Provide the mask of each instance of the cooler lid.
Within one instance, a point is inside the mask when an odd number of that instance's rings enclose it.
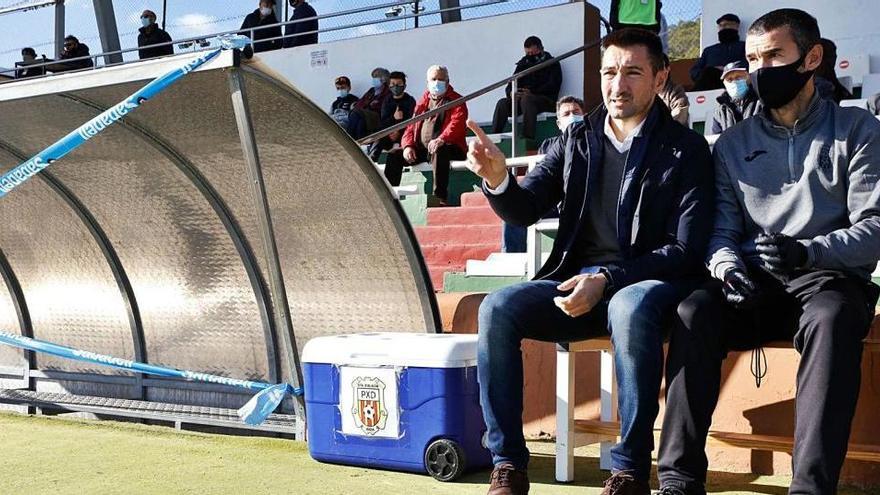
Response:
[[[462,368],[476,365],[477,345],[477,335],[446,334],[386,333],[363,333],[357,334],[319,337],[312,339],[305,345],[302,357],[302,363],[320,363],[357,366],[394,366],[436,368]]]

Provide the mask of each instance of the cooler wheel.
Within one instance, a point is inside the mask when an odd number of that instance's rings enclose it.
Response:
[[[427,449],[425,455],[425,467],[428,473],[434,478],[443,482],[453,481],[462,475],[466,466],[464,454],[461,448],[456,442],[445,439],[439,439],[431,443]]]

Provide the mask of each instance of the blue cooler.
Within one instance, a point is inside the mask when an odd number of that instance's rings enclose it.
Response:
[[[472,335],[385,333],[362,334],[314,338],[306,344],[303,354],[308,443],[311,456],[318,461],[427,473],[442,481],[451,481],[467,470],[491,466],[491,455],[481,442],[486,430],[480,409],[476,367],[477,336]]]

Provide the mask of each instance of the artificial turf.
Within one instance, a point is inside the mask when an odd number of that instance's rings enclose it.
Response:
[[[408,494],[486,494],[488,472],[471,473],[455,483],[439,483],[428,476],[317,463],[310,458],[305,443],[282,439],[234,436],[177,431],[167,427],[105,421],[70,419],[0,413],[0,494],[293,494],[342,495],[377,494],[387,495]],[[598,470],[597,448],[577,449],[576,484],[562,485],[553,482],[553,443],[531,442],[532,460],[530,471],[533,495],[566,494],[599,494],[606,473]],[[748,493],[785,494],[788,478],[712,472],[710,491],[716,493]],[[844,494],[866,493],[852,490],[841,490]]]

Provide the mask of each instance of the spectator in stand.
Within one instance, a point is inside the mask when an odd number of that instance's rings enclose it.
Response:
[[[294,10],[290,20],[291,21],[310,19],[285,26],[285,37],[283,41],[284,48],[308,45],[318,43],[318,34],[319,24],[317,19],[312,19],[318,16],[313,7],[304,0],[289,0],[289,4]]]
[[[584,121],[584,101],[573,96],[564,96],[556,102],[557,126],[562,134],[543,140],[538,150],[538,155],[544,155],[555,145],[561,142],[565,131],[570,124]],[[502,230],[502,251],[506,253],[521,253],[526,252],[527,242],[526,238],[527,232],[526,227],[519,226],[504,222]],[[551,212],[542,218],[558,218],[558,209],[554,208]]]
[[[517,83],[517,108],[523,115],[523,137],[530,140],[535,140],[537,114],[543,112],[550,112],[554,110],[562,82],[562,73],[560,64],[556,62],[540,70],[520,78]],[[554,57],[550,53],[545,51],[541,40],[535,36],[529,36],[524,43],[525,56],[517,62],[514,74],[517,74],[546,61]],[[493,133],[502,133],[511,114],[511,97],[512,83],[508,83],[505,91],[507,96],[497,102],[493,120]]]
[[[349,123],[347,129],[350,136],[355,139],[359,139],[372,132],[378,131],[381,127],[381,111],[387,99],[391,97],[391,93],[388,87],[389,72],[386,68],[377,67],[371,72],[372,86],[355,104],[349,116]]]
[[[172,39],[169,34],[158,26],[156,14],[150,10],[144,10],[140,18],[142,26],[139,30],[138,40],[139,56],[140,60],[165,56],[174,54],[174,49],[171,43]],[[170,43],[162,46],[148,47],[151,45],[161,44],[162,43]]]
[[[762,105],[756,93],[751,85],[747,64],[742,62],[732,62],[725,66],[722,76],[725,91],[717,99],[719,104],[716,108],[713,118],[711,130],[712,134],[719,134],[743,120],[751,117],[762,110]]]
[[[816,71],[815,81],[816,89],[822,98],[831,99],[839,104],[841,100],[853,98],[852,94],[841,84],[836,75],[835,69],[837,60],[837,48],[835,43],[828,39],[822,38],[821,42],[823,49],[823,54],[822,63]]]
[[[46,71],[44,66],[28,68],[29,66],[46,62],[45,54],[41,59],[37,59],[35,50],[29,46],[21,50],[22,60],[21,62],[16,62],[15,65],[23,68],[15,70],[15,78],[20,79],[34,77],[44,75]]]
[[[390,154],[386,163],[386,176],[396,177],[398,185],[402,167],[424,161],[429,161],[432,165],[434,175],[433,188],[433,195],[428,202],[428,206],[445,206],[447,202],[450,162],[454,160],[465,160],[467,151],[466,136],[466,124],[468,113],[467,105],[463,103],[445,111],[412,124],[406,128],[401,143],[404,152]],[[414,111],[415,117],[462,97],[449,84],[449,71],[445,66],[434,65],[427,70],[427,89],[423,94]]]
[[[667,74],[665,85],[658,94],[660,98],[666,105],[669,109],[673,119],[682,124],[688,127],[689,111],[689,102],[686,92],[682,86],[673,82],[670,73],[670,61],[667,55],[663,54],[664,68]]]
[[[718,89],[722,88],[720,77],[724,66],[732,62],[739,61],[746,62],[745,53],[745,43],[739,38],[740,19],[732,13],[728,13],[717,19],[719,43],[705,48],[697,62],[690,70],[690,76],[694,83],[693,91],[700,91]]]
[[[616,30],[628,27],[646,29],[655,33],[659,33],[661,25],[661,13],[662,3],[658,0],[612,0],[610,8],[610,22],[612,29]]]
[[[261,52],[274,50],[282,47],[282,31],[277,17],[275,11],[276,0],[260,0],[258,7],[255,11],[247,15],[242,24],[240,34],[250,37],[253,42],[253,52]],[[270,40],[268,41],[258,41],[260,40]]]
[[[416,100],[406,91],[406,76],[403,72],[395,71],[389,75],[389,87],[392,97],[386,100],[381,111],[381,128],[383,129],[412,118],[416,105]],[[401,153],[400,145],[403,130],[399,130],[370,144],[369,155],[374,162],[378,160],[382,151],[391,150],[388,152]],[[392,185],[399,185],[400,177],[389,177],[389,181],[394,179],[398,182]]]
[[[331,104],[330,116],[344,129],[348,128],[349,119],[349,115],[354,105],[358,101],[357,97],[351,94],[351,84],[350,79],[346,76],[338,76],[334,82],[337,93],[337,99]]]
[[[88,68],[94,67],[94,63],[91,58],[87,58],[79,60],[72,60],[82,57],[88,57],[90,54],[88,46],[82,43],[73,35],[69,35],[64,38],[63,50],[57,62],[46,67],[47,71],[56,73]],[[63,60],[71,60],[66,62]]]

